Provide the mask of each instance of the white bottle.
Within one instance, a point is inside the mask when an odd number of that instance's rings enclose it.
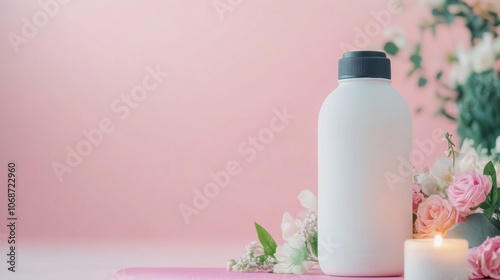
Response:
[[[319,114],[319,138],[318,189],[319,208],[318,218],[319,264],[325,274],[340,276],[398,276],[403,274],[404,240],[412,238],[412,167],[410,155],[412,150],[412,130],[411,113],[403,97],[390,86],[390,61],[383,52],[369,51],[346,52],[339,62],[339,85],[324,101]]]

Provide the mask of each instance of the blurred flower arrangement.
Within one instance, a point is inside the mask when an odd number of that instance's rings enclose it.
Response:
[[[384,46],[384,50],[389,54],[394,56],[407,55],[411,66],[407,76],[418,75],[418,87],[426,87],[431,76],[437,83],[436,96],[442,102],[438,114],[458,123],[458,133],[462,139],[472,139],[476,149],[480,150],[484,148],[488,154],[495,150],[500,154],[500,40],[498,34],[500,23],[500,1],[496,0],[420,0],[425,8],[430,10],[432,17],[423,21],[420,25],[420,40],[426,34],[431,33],[433,37],[437,36],[439,26],[453,27],[458,26],[465,27],[469,35],[469,41],[458,43],[455,50],[451,51],[445,59],[449,66],[431,75],[426,70],[422,53],[424,46],[422,40],[414,44],[409,44],[402,30],[396,27],[390,27],[384,32],[388,40]],[[457,113],[451,113],[450,106],[456,105]]]
[[[449,238],[459,238],[468,240],[470,248],[469,253],[469,262],[472,276],[477,278],[488,277],[500,279],[500,204],[500,163],[484,149],[478,151],[474,148],[473,140],[465,139],[460,151],[456,151],[451,134],[445,133],[444,138],[448,145],[445,157],[437,158],[432,167],[414,175],[413,196],[413,230],[415,238],[428,238],[440,233]],[[235,272],[265,272],[303,274],[310,268],[318,263],[317,199],[311,191],[303,190],[297,198],[305,209],[294,218],[289,212],[284,213],[281,224],[282,236],[286,243],[278,247],[272,236],[259,224],[255,223],[259,242],[253,241],[246,248],[246,252],[239,260],[231,259],[227,261],[227,270]]]
[[[455,146],[451,139],[451,135],[447,133],[444,137],[448,144],[447,157],[438,158],[430,169],[414,175],[413,198],[414,226],[414,238],[429,238],[439,232],[450,238],[461,238],[469,241],[469,261],[473,277],[479,278],[486,277],[492,277],[498,279],[500,275],[500,263],[497,257],[500,253],[500,191],[498,187],[500,175],[500,165],[483,149],[478,152],[474,149],[472,140],[465,139],[460,152],[454,151]]]
[[[246,253],[238,260],[230,259],[227,263],[227,270],[235,272],[270,272],[279,273],[302,274],[318,262],[317,214],[317,198],[310,190],[304,190],[298,196],[299,201],[306,210],[302,211],[295,218],[288,212],[284,213],[281,226],[283,239],[287,241],[283,245],[278,246],[273,238],[263,227],[256,223],[255,226],[260,244],[255,241],[246,246]]]

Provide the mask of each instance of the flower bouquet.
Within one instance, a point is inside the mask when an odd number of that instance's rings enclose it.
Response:
[[[413,198],[414,226],[414,238],[426,238],[431,237],[440,232],[447,237],[466,239],[469,243],[469,261],[471,268],[472,276],[476,278],[489,277],[500,278],[500,263],[496,257],[500,252],[500,192],[498,188],[500,164],[492,159],[484,148],[478,152],[474,149],[472,140],[464,140],[460,153],[454,150],[455,145],[451,140],[451,134],[445,134],[445,139],[448,143],[447,158],[438,158],[430,169],[414,175]]]
[[[306,209],[294,217],[288,212],[284,213],[281,226],[283,239],[287,241],[283,246],[278,246],[272,237],[263,227],[256,223],[255,226],[260,244],[255,241],[246,246],[246,253],[238,260],[230,259],[227,263],[227,270],[237,272],[254,272],[259,271],[281,273],[301,274],[305,273],[308,269],[317,264],[318,260],[317,211],[318,205],[316,196],[310,190],[304,190],[299,194],[298,198],[300,202]]]
[[[450,134],[446,133],[444,137],[448,144],[447,157],[437,158],[432,167],[414,175],[413,196],[413,230],[415,238],[428,238],[440,233],[450,238],[466,239],[469,244],[469,260],[471,276],[475,278],[491,277],[500,279],[500,191],[498,187],[500,182],[500,163],[487,153],[486,149],[476,151],[472,140],[464,140],[460,151],[456,151]],[[294,217],[289,212],[284,213],[281,226],[282,236],[286,243],[279,247],[273,238],[263,227],[256,223],[255,226],[260,243],[253,241],[246,248],[246,253],[238,260],[231,259],[227,263],[227,270],[237,272],[252,272],[261,271],[268,272],[302,274],[318,263],[317,204],[317,199],[311,191],[305,190],[299,194],[298,199],[306,209]]]

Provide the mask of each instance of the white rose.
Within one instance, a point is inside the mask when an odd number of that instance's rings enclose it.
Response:
[[[472,68],[474,72],[479,73],[492,69],[494,65],[495,59],[495,52],[493,46],[493,35],[490,33],[485,33],[482,39],[472,50]]]
[[[298,198],[300,202],[303,207],[309,210],[313,210],[316,213],[318,213],[318,202],[316,197],[311,191],[307,190],[303,190],[298,196]]]

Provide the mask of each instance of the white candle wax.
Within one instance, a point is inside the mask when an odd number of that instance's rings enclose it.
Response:
[[[435,239],[416,239],[406,240],[404,245],[404,280],[467,280],[469,274],[467,257],[468,249],[468,241],[461,239],[443,239],[440,235]]]

